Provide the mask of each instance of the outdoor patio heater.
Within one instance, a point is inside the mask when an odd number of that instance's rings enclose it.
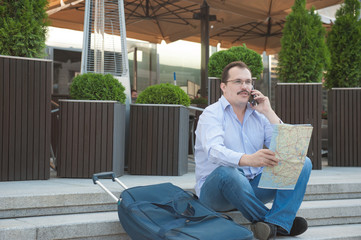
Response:
[[[92,72],[96,73],[111,74],[119,80],[126,89],[127,101],[130,99],[130,88],[129,73],[128,58],[126,42],[126,33],[124,11],[124,5],[122,0],[87,0],[85,8],[84,21],[83,46],[81,68],[81,73],[87,73]]]

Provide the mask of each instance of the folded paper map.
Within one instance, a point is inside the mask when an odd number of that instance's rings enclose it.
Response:
[[[279,160],[279,164],[274,167],[264,167],[258,187],[262,188],[277,189],[286,189],[290,190],[294,188],[304,164],[305,159],[308,149],[313,127],[309,124],[299,125],[281,124],[279,125],[275,125],[269,149],[276,153],[276,156]]]

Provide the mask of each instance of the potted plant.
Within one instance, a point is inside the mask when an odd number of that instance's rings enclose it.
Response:
[[[44,52],[47,26],[46,0],[33,1],[25,0],[13,1],[5,0],[0,3],[0,81],[1,97],[0,125],[2,141],[0,148],[0,181],[31,180],[41,180],[50,178],[50,110],[52,75],[52,61],[37,58],[44,56]]]
[[[188,170],[188,153],[189,119],[189,110],[185,107],[190,105],[190,100],[188,96],[180,87],[166,83],[160,84],[147,87],[144,91],[139,94],[135,104],[131,104],[130,109],[130,131],[128,160],[129,170],[130,174],[163,175],[171,175],[176,176],[185,174]]]
[[[361,158],[359,152],[361,148],[361,144],[359,137],[361,134],[361,123],[359,119],[361,115],[361,20],[359,19],[360,13],[360,2],[356,0],[345,0],[341,7],[336,13],[336,20],[327,37],[327,43],[331,56],[331,64],[325,76],[325,85],[328,90],[328,163],[332,166],[361,166]]]
[[[58,177],[89,178],[96,172],[113,171],[118,177],[124,173],[125,119],[125,102],[126,98],[124,86],[110,74],[90,73],[86,73],[75,77],[70,87],[70,100],[59,100],[60,106],[60,133],[59,148],[57,160],[57,173]]]
[[[329,62],[329,56],[325,42],[325,31],[319,16],[312,7],[310,11],[306,9],[306,0],[296,0],[292,8],[292,12],[286,17],[286,22],[284,26],[281,42],[282,47],[279,53],[278,74],[279,78],[282,83],[278,83],[275,90],[275,110],[279,117],[285,122],[293,124],[308,123],[314,127],[307,156],[312,160],[314,169],[321,169],[322,165],[321,146],[321,132],[322,86],[321,81],[323,72]]]
[[[208,88],[209,104],[216,102],[222,94],[220,87],[221,78],[222,72],[225,66],[234,61],[242,61],[247,64],[251,71],[252,75],[255,79],[259,78],[259,77],[263,70],[263,65],[261,56],[256,52],[252,50],[247,48],[245,44],[242,46],[234,46],[227,50],[223,50],[212,54],[209,60],[208,67],[208,73],[209,77]]]

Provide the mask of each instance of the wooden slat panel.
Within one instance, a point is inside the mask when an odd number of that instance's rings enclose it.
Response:
[[[1,144],[0,151],[1,159],[0,163],[1,169],[0,181],[17,180],[47,179],[49,175],[49,169],[45,167],[48,165],[49,158],[46,157],[50,150],[46,148],[50,146],[47,140],[48,135],[47,128],[51,125],[47,122],[50,113],[47,109],[47,99],[50,98],[50,88],[46,87],[47,81],[51,82],[51,71],[52,63],[48,61],[36,60],[14,57],[0,56],[1,62],[1,71],[0,75],[1,89],[1,111],[3,115],[0,122],[1,136]]]
[[[276,86],[276,113],[285,123],[294,124],[309,123],[314,127],[308,151],[308,156],[312,159],[314,169],[321,169],[322,165],[321,158],[321,91],[321,84],[280,84]]]
[[[101,156],[101,126],[102,128],[101,121],[101,115],[102,113],[100,103],[96,103],[96,122],[95,126],[96,130],[95,135],[95,160],[94,171],[96,172],[100,172],[101,170],[100,166]]]
[[[179,133],[177,124],[180,122],[179,111],[177,106],[153,106],[131,105],[130,142],[130,150],[128,154],[131,174],[164,175],[178,175],[178,152],[181,144],[177,138],[179,137]],[[185,140],[183,144],[187,144]]]
[[[135,172],[135,158],[136,150],[135,152],[136,144],[136,128],[137,130],[136,123],[136,110],[137,110],[136,106],[131,105],[130,108],[129,127],[129,140],[130,144],[129,145],[129,149],[127,158],[129,171],[131,173]]]
[[[10,102],[9,107],[9,130],[8,145],[9,149],[8,156],[8,164],[9,180],[11,181],[15,180],[15,167],[16,169],[15,162],[15,123],[14,125],[15,119],[15,113],[16,85],[15,87],[16,79],[16,74],[14,74],[17,70],[17,60],[11,58],[10,63],[10,73],[11,73],[9,77],[10,82],[9,85],[9,94],[10,92],[9,99]]]
[[[328,164],[329,166],[333,166],[335,165],[333,153],[334,151],[334,143],[333,138],[334,140],[334,136],[335,130],[331,127],[332,125],[333,127],[335,114],[333,114],[334,104],[334,91],[328,91],[328,121],[328,130],[327,128],[328,134],[328,140],[327,147],[328,151],[327,155],[328,159]]]
[[[40,102],[40,82],[38,81],[40,77],[40,73],[38,70],[39,66],[39,62],[35,62],[34,81],[34,97],[33,95],[34,107],[33,109],[34,113],[34,120],[33,124],[34,130],[34,135],[33,139],[34,143],[33,162],[33,179],[39,179],[39,167],[38,169],[40,154]]]
[[[141,125],[138,126],[138,130],[142,132],[138,132],[138,136],[141,135],[143,136],[139,139],[138,138],[139,143],[138,152],[139,152],[138,157],[138,161],[140,174],[144,175],[146,174],[150,174],[149,170],[151,169],[147,168],[151,165],[151,155],[147,155],[147,139],[150,134],[150,129],[147,128],[147,122],[149,118],[148,108],[143,106],[140,110],[140,115],[137,115],[140,117],[141,121]]]
[[[357,111],[356,121],[355,125],[357,126],[356,129],[357,134],[356,139],[357,145],[356,150],[357,148],[356,154],[357,158],[354,159],[357,159],[357,166],[361,167],[361,143],[360,139],[361,133],[361,126],[360,122],[361,116],[361,91],[359,90],[358,90],[354,92],[357,92],[356,97],[357,95],[356,101],[357,105],[356,110]]]
[[[62,130],[59,151],[58,163],[64,171],[60,170],[57,176],[64,177],[87,178],[92,177],[93,173],[104,171],[113,171],[113,155],[114,141],[113,137],[114,125],[114,103],[104,102],[96,102],[64,101],[60,101],[61,105],[61,119],[66,119],[66,121],[61,120],[60,125]],[[66,112],[62,109],[64,105],[68,106]],[[120,161],[120,159],[114,159],[114,161]]]
[[[169,133],[169,110],[168,108],[163,108],[163,117],[162,115],[163,121],[163,123],[162,136],[163,134],[161,146],[163,147],[162,152],[162,161],[163,159],[162,168],[162,173],[168,175],[168,164],[169,166],[168,159],[168,148],[170,148],[168,135]]]
[[[92,172],[95,172],[95,163],[96,159],[95,155],[96,151],[96,110],[96,104],[91,104],[90,107],[90,120],[89,139],[90,139],[89,144],[89,171],[85,174],[87,175]]]
[[[156,175],[162,175],[163,171],[163,152],[162,150],[164,146],[160,145],[163,143],[163,133],[164,123],[163,114],[164,109],[160,107],[158,107],[157,110],[157,121],[158,119],[157,134],[158,138],[157,145],[157,171]]]
[[[91,152],[91,139],[90,141],[91,135],[91,127],[92,129],[91,122],[91,108],[92,104],[88,102],[87,102],[83,104],[84,106],[84,151],[83,166],[83,170],[81,175],[79,176],[86,177],[87,177],[91,171],[90,172]]]
[[[14,159],[15,163],[14,164],[15,167],[14,172],[14,180],[22,180],[21,177],[21,171],[22,167],[21,158],[21,140],[22,136],[21,135],[22,131],[21,126],[21,119],[22,115],[21,108],[21,82],[22,74],[20,74],[24,71],[23,66],[23,65],[25,61],[20,61],[18,60],[16,64],[17,71],[16,72],[14,81],[15,89],[15,94],[14,92],[15,100],[15,110],[14,108],[15,117],[14,121],[15,127],[14,136],[15,134]]]
[[[108,118],[107,105],[109,104],[102,104],[100,105],[101,109],[101,117],[102,115],[101,122],[101,134],[100,150],[101,148],[99,163],[100,161],[100,172],[102,172],[106,171],[107,159],[107,150],[106,146],[107,142],[107,128]]]
[[[50,177],[50,160],[49,162],[50,157],[51,131],[51,101],[52,83],[53,85],[52,76],[53,73],[52,68],[52,62],[47,62],[46,65],[46,73],[44,81],[46,82],[45,108],[44,110],[46,114],[45,117],[45,123],[46,135],[44,145],[45,143],[45,150],[44,155],[45,153],[44,162],[44,170],[43,168],[44,175],[44,179],[49,179]]]
[[[4,59],[2,58],[0,58],[0,160],[0,181],[6,180],[4,178],[5,170],[3,167],[5,160],[2,155],[4,147],[4,137],[5,139],[4,132],[4,127],[3,123],[4,113],[4,105],[5,101],[4,96],[5,94],[4,90],[5,80],[6,82],[4,71],[5,73],[4,66]]]
[[[360,120],[361,116],[361,105],[360,100],[361,89],[332,89],[329,94],[335,98],[333,99],[329,99],[329,105],[333,103],[329,118],[331,120],[329,123],[329,132],[332,132],[332,137],[329,144],[332,148],[328,150],[331,157],[331,164],[335,166],[361,166],[360,153],[361,144],[359,139],[361,135],[361,124]]]
[[[87,159],[84,159],[85,153],[84,144],[85,138],[84,140],[85,131],[84,133],[85,127],[85,103],[81,104],[78,104],[77,109],[78,115],[78,135],[77,139],[78,143],[77,145],[78,147],[77,156],[76,154],[77,160],[77,165],[75,175],[81,177],[85,177],[84,172],[84,163]]]
[[[8,169],[9,163],[9,137],[10,105],[10,75],[9,77],[10,69],[10,60],[8,59],[4,59],[4,70],[3,74],[4,92],[3,90],[4,95],[3,116],[3,132],[2,136],[3,138],[3,142],[2,163],[2,168],[1,173],[2,171],[2,176],[1,181],[5,181],[9,180],[9,173]]]
[[[114,120],[114,104],[107,104],[107,124],[106,129],[107,133],[106,151],[106,166],[105,171],[113,168],[113,150],[112,144],[108,144],[112,142],[113,142],[114,137],[113,139]],[[116,146],[113,144],[114,147],[116,148],[120,148],[120,146]],[[114,160],[119,161],[119,159],[114,159]]]
[[[356,108],[355,126],[357,126],[355,130],[356,134],[357,133],[355,142],[357,143],[355,149],[355,157],[357,164],[357,166],[361,167],[361,143],[360,139],[361,133],[361,126],[360,122],[361,116],[361,91],[359,90],[354,92],[356,92],[356,100],[355,102],[357,103]]]
[[[171,164],[169,171],[170,171],[171,175],[175,176],[179,175],[178,170],[180,166],[179,162],[181,157],[179,153],[180,149],[175,146],[180,146],[180,125],[180,114],[181,108],[173,108],[173,115],[172,128],[169,130],[171,131],[173,136],[171,138],[172,141],[170,143],[171,147],[173,150],[170,154],[169,156]],[[190,119],[186,119],[187,122]],[[186,130],[189,131],[189,129]]]
[[[157,120],[158,118],[158,112],[156,107],[151,107],[152,121],[151,127],[152,129],[152,135],[148,137],[151,137],[151,144],[149,145],[152,150],[151,155],[152,162],[151,165],[151,171],[152,175],[155,174],[153,175],[157,174],[157,143],[159,136],[158,137],[158,132],[156,131],[158,122]]]
[[[177,161],[177,158],[173,155],[174,153],[174,149],[176,148],[174,144],[174,138],[177,137],[179,138],[179,135],[173,131],[176,127],[177,129],[179,127],[175,125],[176,118],[175,113],[175,109],[173,108],[168,108],[168,131],[167,129],[168,135],[168,145],[169,143],[166,153],[167,151],[167,158],[166,156],[167,165],[166,174],[169,175],[173,175],[172,168],[173,170],[173,165],[174,161]]]
[[[44,62],[38,62],[39,72],[39,86],[40,84],[39,91],[40,89],[39,96],[39,147],[38,151],[39,151],[38,173],[38,179],[44,179],[45,177],[44,172],[45,152],[45,145],[43,144],[46,140],[46,101],[47,101],[46,97],[44,93],[46,92],[46,63]],[[49,162],[50,156],[47,156],[46,161]]]
[[[143,115],[143,109],[141,108],[137,108],[137,124],[138,122],[136,129],[137,127],[137,133],[136,150],[136,172],[138,172],[140,174],[144,174],[143,168],[144,170],[143,163],[146,163],[147,159],[144,159],[144,161],[142,161],[141,145],[142,133],[143,130],[142,127],[145,121],[144,122]]]
[[[69,157],[70,157],[70,161],[69,163],[71,167],[67,170],[71,173],[69,177],[78,175],[77,174],[78,164],[79,158],[78,160],[79,145],[78,141],[79,137],[78,132],[79,134],[79,102],[75,102],[71,104],[72,106],[72,113],[68,115],[72,117],[68,121],[72,123],[72,128],[71,132],[69,132],[71,140],[72,147],[71,149]]]

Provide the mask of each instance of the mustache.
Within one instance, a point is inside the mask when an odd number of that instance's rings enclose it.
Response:
[[[244,93],[248,93],[246,94],[250,95],[250,92],[246,90],[242,90],[238,92],[237,91],[237,95]]]

